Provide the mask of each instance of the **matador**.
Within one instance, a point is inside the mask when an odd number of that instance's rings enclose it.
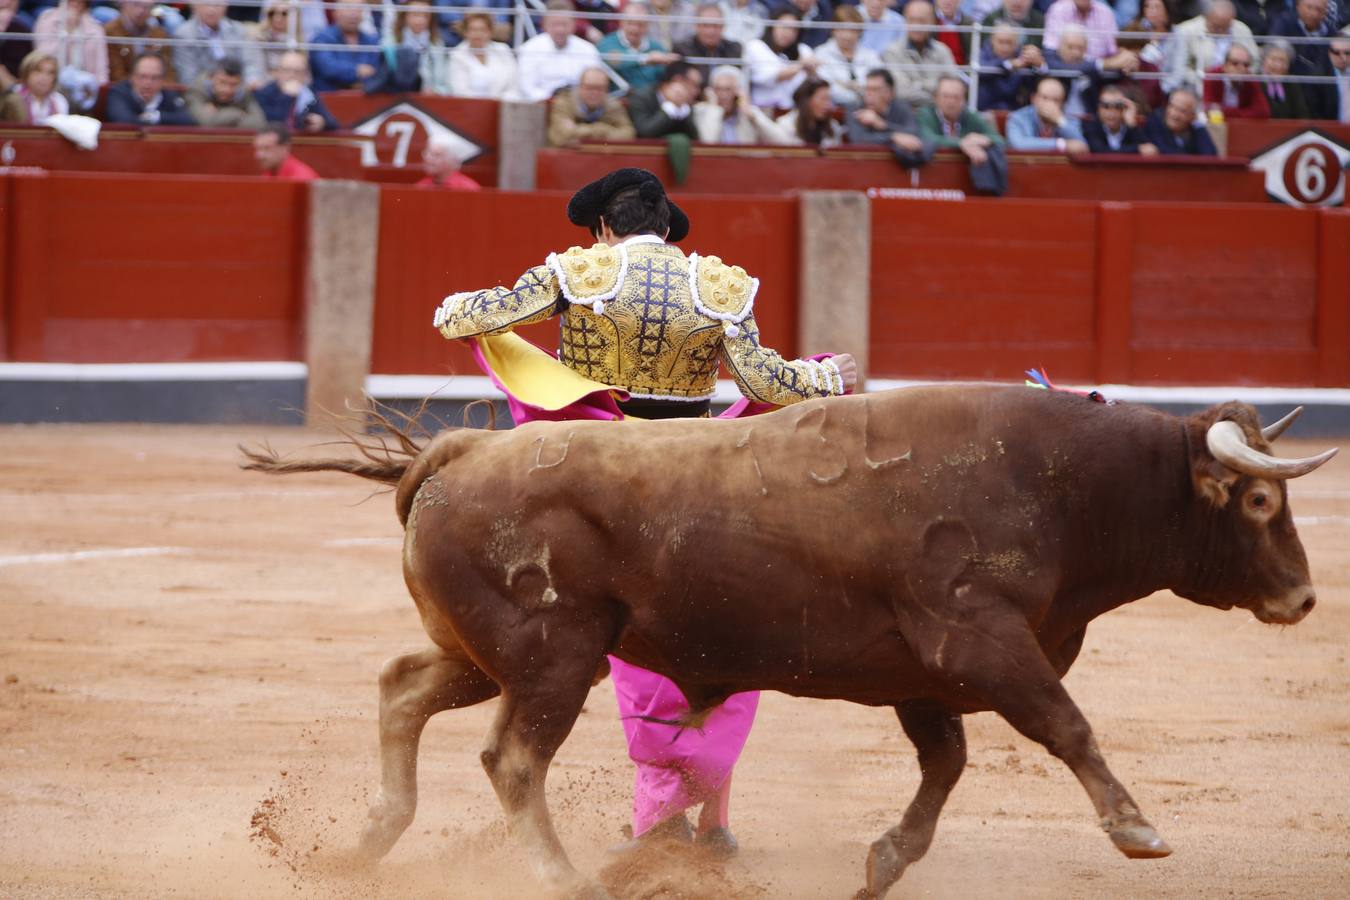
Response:
[[[752,309],[760,283],[742,268],[712,256],[687,255],[674,245],[689,234],[689,218],[667,196],[657,176],[643,169],[624,168],[586,186],[572,197],[566,212],[571,223],[587,228],[598,242],[588,248],[572,247],[524,273],[513,286],[452,294],[437,309],[433,323],[444,337],[483,339],[556,316],[561,317],[560,364],[572,373],[617,394],[616,418],[707,417],[721,362],[749,401],[776,406],[847,392],[856,378],[856,366],[848,354],[810,360],[788,360],[761,344]],[[637,766],[633,821],[634,846],[656,839],[694,841],[716,853],[733,854],[737,847],[728,825],[729,778],[753,723],[758,694],[734,694],[696,729],[670,726],[689,706],[673,681],[610,656],[611,671],[631,757]],[[686,819],[685,810],[702,803],[697,829]]]

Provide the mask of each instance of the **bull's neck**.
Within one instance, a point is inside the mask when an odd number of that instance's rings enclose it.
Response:
[[[1112,446],[1096,434],[1075,462],[1088,502],[1078,505],[1078,516],[1067,516],[1065,589],[1073,594],[1084,624],[1102,613],[1165,588],[1181,586],[1193,536],[1187,533],[1188,513],[1194,503],[1185,422],[1172,417],[1138,416],[1111,430],[1128,437],[1126,441]]]

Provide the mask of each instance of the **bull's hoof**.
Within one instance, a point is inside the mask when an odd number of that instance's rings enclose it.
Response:
[[[1127,857],[1133,859],[1154,859],[1167,857],[1173,853],[1172,848],[1164,841],[1153,827],[1146,823],[1117,826],[1109,832],[1109,836],[1114,845]]]
[[[366,865],[374,865],[389,852],[413,820],[413,813],[394,813],[385,811],[382,806],[377,805],[370,810],[369,816],[370,820],[361,836],[353,856],[365,859]]]

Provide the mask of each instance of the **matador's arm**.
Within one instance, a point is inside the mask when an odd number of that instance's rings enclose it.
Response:
[[[723,355],[728,368],[742,393],[753,400],[782,406],[809,399],[845,393],[839,368],[830,361],[786,360],[775,351],[760,344],[758,327],[752,316],[748,316],[733,328],[729,328],[723,340]]]
[[[562,311],[568,303],[562,296],[557,277],[547,264],[531,268],[519,278],[513,288],[497,287],[485,290],[453,294],[445,299],[435,314],[434,325],[446,339],[457,339],[502,333],[524,325],[542,321]]]

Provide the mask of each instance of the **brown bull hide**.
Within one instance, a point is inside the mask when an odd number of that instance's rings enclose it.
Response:
[[[452,431],[433,440],[402,474],[396,503],[406,526],[404,569],[433,648],[389,662],[381,676],[382,790],[362,845],[373,859],[387,851],[413,818],[417,740],[427,716],[501,694],[504,700],[482,761],[540,876],[557,887],[595,890],[571,868],[550,823],[541,786],[550,760],[569,732],[606,652],[674,678],[698,712],[737,691],[760,689],[894,707],[919,753],[923,780],[903,822],[872,844],[863,896],[879,897],[928,849],[941,807],[965,764],[962,714],[992,709],[1066,763],[1082,782],[1110,839],[1129,857],[1157,857],[1171,852],[1103,761],[1086,720],[1061,685],[1093,617],[1164,588],[1213,607],[1247,607],[1265,621],[1293,623],[1312,609],[1312,587],[1282,481],[1240,475],[1217,463],[1205,445],[1210,426],[1222,419],[1237,423],[1250,447],[1268,450],[1251,407],[1229,403],[1188,419],[1026,388],[965,386],[917,389],[809,402],[754,419],[538,423],[507,432]]]

